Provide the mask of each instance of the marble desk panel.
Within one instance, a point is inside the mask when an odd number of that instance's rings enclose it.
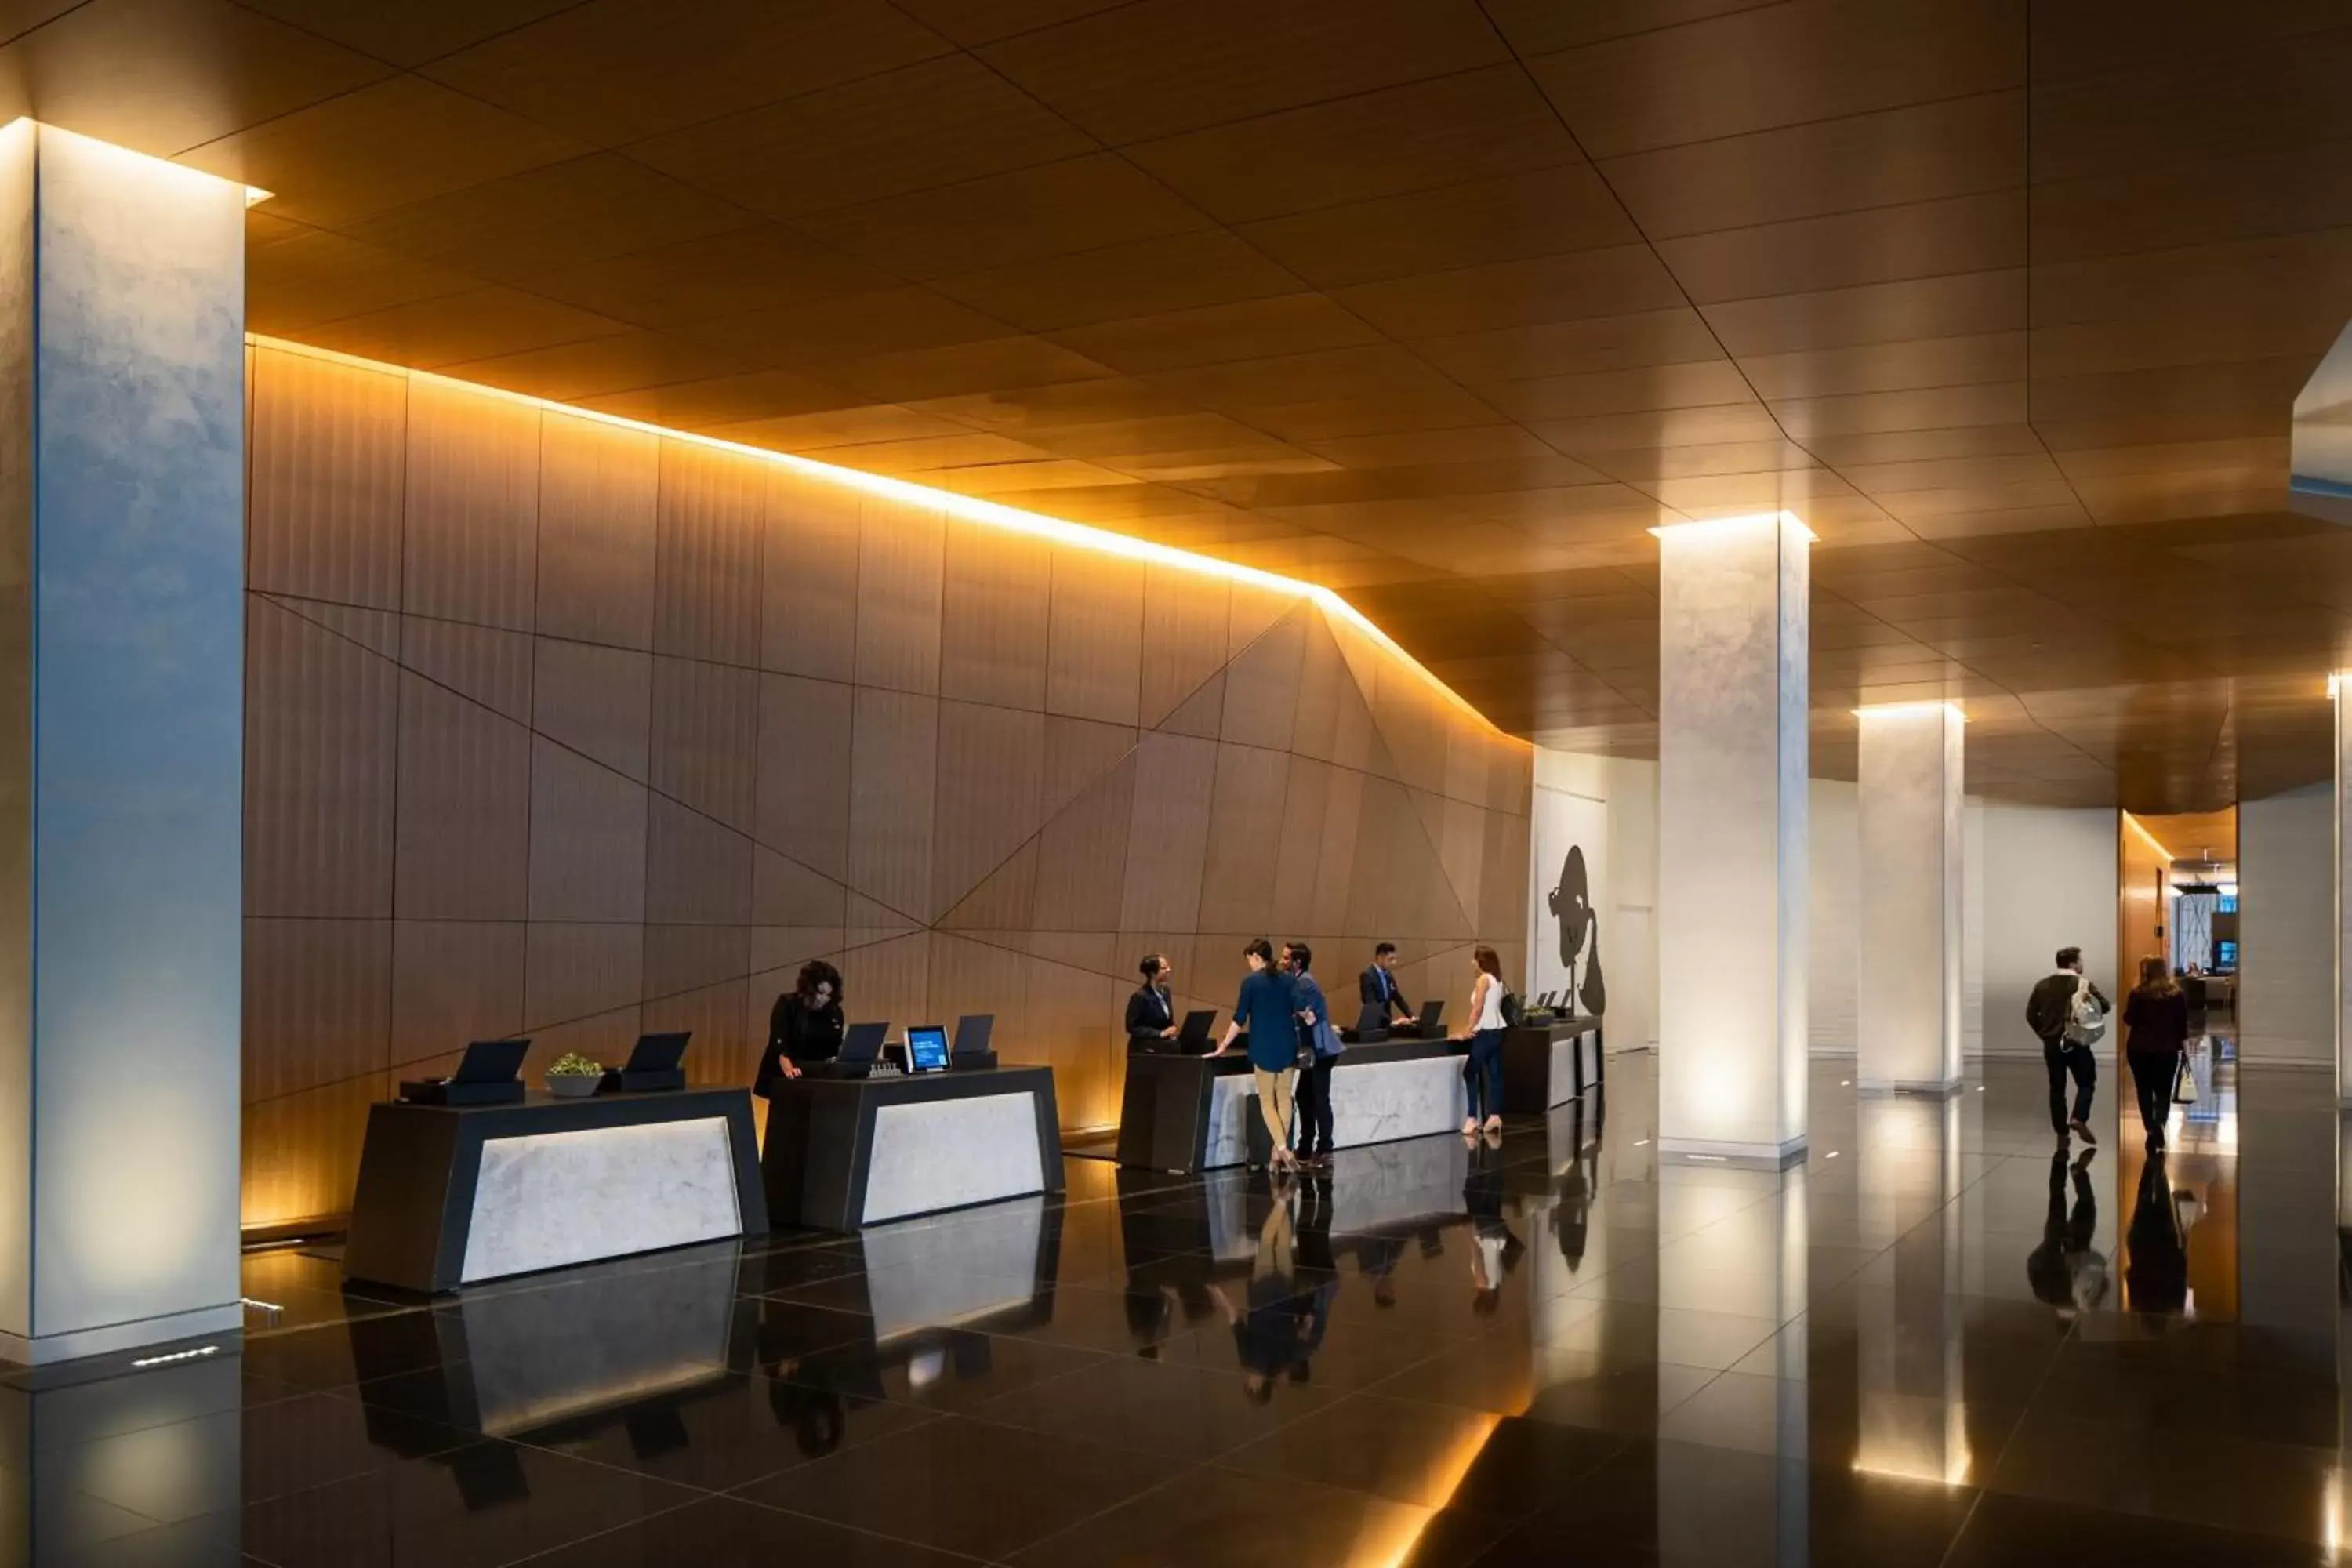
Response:
[[[1451,1053],[1396,1059],[1377,1059],[1373,1046],[1353,1061],[1344,1053],[1332,1075],[1333,1134],[1336,1147],[1346,1148],[1458,1130],[1467,1112],[1466,1089],[1462,1080],[1463,1056]],[[1249,1074],[1219,1077],[1213,1082],[1203,1167],[1212,1168],[1247,1163],[1247,1119],[1255,1079]]]
[[[881,1105],[876,1110],[862,1224],[869,1225],[894,1218],[1043,1192],[1045,1186],[1036,1127],[1037,1109],[1034,1093],[1023,1092]]]
[[[738,1203],[734,1153],[727,1121],[714,1117],[691,1121],[594,1128],[492,1139],[483,1145],[460,1280],[465,1283],[740,1235],[743,1227]]]

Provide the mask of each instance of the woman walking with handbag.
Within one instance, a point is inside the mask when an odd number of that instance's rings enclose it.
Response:
[[[2122,1017],[2127,1031],[2126,1054],[2150,1151],[2166,1147],[2165,1129],[2175,1096],[2178,1076],[2183,1068],[2189,1024],[2188,1001],[2161,958],[2150,957],[2140,961],[2138,983],[2128,995]]]

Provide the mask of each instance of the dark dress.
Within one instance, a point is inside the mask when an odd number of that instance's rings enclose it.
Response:
[[[1297,1005],[1290,978],[1270,967],[1252,973],[1242,983],[1234,1016],[1248,1029],[1248,1057],[1254,1069],[1282,1071],[1296,1068],[1297,1057]]]
[[[833,1059],[839,1052],[845,1030],[844,1016],[838,1002],[830,1002],[821,1008],[812,1008],[795,993],[786,993],[778,998],[772,1011],[769,1038],[755,1078],[754,1093],[769,1099],[774,1084],[785,1078],[781,1061],[787,1057],[799,1065]]]

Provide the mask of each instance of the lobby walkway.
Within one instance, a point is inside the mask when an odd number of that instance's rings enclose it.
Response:
[[[38,1561],[310,1564],[809,1563],[859,1568],[1001,1563],[1036,1565],[1747,1564],[2314,1563],[2336,1544],[2346,1433],[2336,1231],[2337,1125],[2324,1074],[2229,1069],[2158,1168],[2111,1072],[2102,1079],[2096,1154],[2053,1153],[2040,1063],[1994,1062],[1950,1102],[1856,1099],[1839,1063],[1816,1063],[1811,1155],[1782,1176],[1656,1160],[1648,1056],[1612,1060],[1611,1105],[1519,1121],[1494,1147],[1447,1137],[1347,1153],[1330,1177],[1273,1193],[1263,1177],[1142,1178],[1072,1159],[1066,1201],[1004,1205],[844,1240],[782,1237],[498,1286],[428,1305],[344,1295],[330,1256],[285,1250],[247,1259],[255,1327],[217,1407],[162,1426],[55,1426],[28,1471],[48,1521]]]

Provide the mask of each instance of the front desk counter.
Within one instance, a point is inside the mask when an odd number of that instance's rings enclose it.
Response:
[[[805,1077],[783,1081],[771,1098],[761,1168],[768,1211],[777,1225],[843,1231],[982,1203],[1063,1190],[1064,1181],[1052,1070],[1045,1067],[1008,1067],[955,1072],[856,1079]]]
[[[1536,1023],[1507,1032],[1504,1044],[1502,1103],[1506,1114],[1539,1114],[1602,1086],[1602,1025],[1598,1017],[1573,1016]]]
[[[1237,1050],[1230,1054],[1192,1056],[1144,1052],[1129,1054],[1118,1150],[1120,1165],[1184,1174],[1246,1163],[1254,1080],[1245,1056]],[[1347,1046],[1332,1075],[1334,1145],[1345,1148],[1458,1130],[1466,1114],[1466,1089],[1460,1076],[1467,1047],[1446,1038],[1391,1040]]]
[[[768,1230],[750,1097],[742,1089],[707,1089],[561,1099],[535,1090],[519,1103],[455,1107],[383,1101],[371,1108],[345,1252],[344,1277],[433,1294],[485,1280]]]

